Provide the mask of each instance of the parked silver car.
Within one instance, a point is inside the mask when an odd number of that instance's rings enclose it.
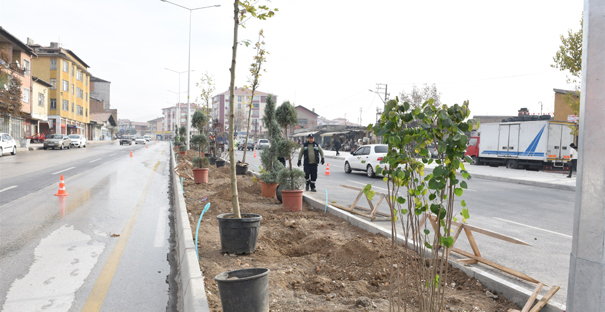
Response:
[[[44,143],[43,147],[45,151],[48,147],[53,149],[58,148],[62,150],[62,149],[67,148],[67,149],[71,148],[71,140],[68,135],[58,134],[53,134],[49,136],[48,136],[44,142]]]
[[[255,147],[257,149],[262,149],[270,147],[270,143],[269,140],[265,139],[259,139]]]
[[[10,151],[12,155],[15,155],[17,151],[16,142],[9,134],[5,133],[0,133],[0,157],[1,157],[3,153],[8,152]]]

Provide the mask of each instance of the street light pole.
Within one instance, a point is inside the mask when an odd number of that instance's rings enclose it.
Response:
[[[186,120],[187,124],[187,134],[186,132],[187,138],[186,137],[187,145],[187,150],[191,149],[190,148],[190,120],[191,116],[190,95],[190,63],[191,41],[191,19],[192,11],[197,10],[213,7],[220,7],[220,5],[216,5],[197,8],[193,8],[193,9],[185,7],[181,5],[164,0],[160,0],[163,2],[166,2],[182,8],[190,11],[190,15],[189,26],[189,37],[188,60],[188,77],[187,100],[187,116]]]

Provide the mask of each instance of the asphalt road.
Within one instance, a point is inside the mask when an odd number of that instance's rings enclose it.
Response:
[[[573,224],[574,192],[476,178],[468,181],[469,189],[464,192],[463,196],[456,198],[456,211],[461,211],[460,201],[464,199],[470,211],[471,217],[468,221],[469,224],[517,238],[532,245],[531,247],[513,244],[480,234],[473,235],[483,257],[490,260],[523,273],[548,285],[557,285],[562,287],[552,300],[565,305]],[[380,178],[369,178],[362,172],[344,173],[344,160],[336,159],[326,159],[330,169],[330,176],[325,175],[326,165],[318,167],[317,193],[305,192],[325,203],[327,190],[328,202],[350,207],[359,191],[347,189],[339,185],[347,185],[361,188],[371,183],[374,191],[386,193],[386,183]],[[535,284],[528,283],[485,266],[481,265],[484,269],[526,288],[534,290]],[[253,157],[254,153],[247,152],[246,162],[250,163],[250,170],[259,171],[255,166],[260,166],[260,151],[257,151],[257,158]],[[472,252],[467,240],[462,233],[455,247]],[[390,221],[373,221],[385,228],[390,229]],[[388,206],[383,202],[378,211],[389,213]],[[357,205],[368,208],[370,207],[363,197]],[[236,158],[240,160],[244,152],[238,150]],[[373,202],[378,202],[376,197]]]
[[[175,272],[168,259],[171,251],[169,176],[169,143],[150,144],[148,149],[143,146],[124,146],[115,143],[91,145],[83,149],[35,151],[0,158],[0,311],[175,311],[175,294],[167,282]],[[62,197],[54,196],[58,189],[60,174],[64,174],[66,191],[70,196]],[[135,157],[128,157],[132,148]]]

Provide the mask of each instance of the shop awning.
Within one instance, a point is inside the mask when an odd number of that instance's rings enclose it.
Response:
[[[307,132],[294,134],[292,137],[305,137],[310,134],[314,134],[320,132],[318,131],[313,131],[311,132]]]
[[[349,132],[350,131],[343,131],[341,132],[332,132],[321,134],[322,137],[330,137],[334,135],[345,134]]]

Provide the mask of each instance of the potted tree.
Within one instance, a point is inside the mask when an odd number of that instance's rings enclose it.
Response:
[[[186,145],[182,142],[180,142],[178,147],[179,149],[179,154],[181,155],[185,155],[187,151],[187,149]]]
[[[196,110],[193,115],[192,119],[192,126],[196,128],[199,132],[201,136],[202,134],[206,139],[206,141],[203,146],[199,146],[198,144],[193,143],[193,137],[192,139],[192,143],[196,145],[197,145],[198,148],[205,148],[207,144],[207,138],[204,132],[204,128],[205,126],[208,122],[208,118],[202,111],[198,110]],[[204,155],[204,150],[201,150],[201,157],[205,156]]]
[[[208,181],[208,173],[209,163],[208,158],[204,157],[198,157],[200,156],[193,158],[192,162],[194,167],[192,170],[193,170],[194,180],[196,184],[205,183],[209,182]]]
[[[295,142],[287,140],[282,145],[282,150],[280,151],[280,155],[288,160],[288,167],[279,172],[278,177],[279,182],[284,184],[280,186],[280,191],[282,199],[282,204],[285,210],[298,211],[302,210],[303,192],[301,188],[304,183],[304,172],[298,169],[293,169],[292,164],[292,155],[298,146]],[[277,122],[284,130],[286,140],[288,136],[288,129],[298,123],[297,115],[293,106],[287,101],[279,106],[275,113]]]
[[[261,160],[263,171],[260,176],[261,182],[262,197],[276,197],[277,179],[277,173],[284,167],[278,159],[281,137],[281,133],[275,117],[275,102],[272,94],[269,94],[266,101],[263,118],[267,131],[270,143],[269,147],[265,148],[261,154]]]
[[[203,151],[206,147],[208,143],[208,138],[203,134],[198,134],[200,135],[196,135],[191,139],[191,143],[197,148],[199,155],[199,157],[203,157],[205,156]]]

